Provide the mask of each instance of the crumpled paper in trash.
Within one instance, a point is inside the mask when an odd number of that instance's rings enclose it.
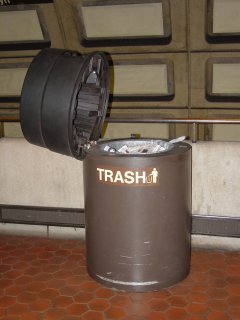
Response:
[[[116,149],[107,145],[104,147],[104,151],[113,153],[128,154],[151,154],[156,153],[163,152],[168,150],[170,145],[173,144],[183,141],[187,137],[183,136],[169,141],[161,141],[161,139],[159,144],[157,140],[155,143],[155,140],[147,141],[144,143],[142,142],[137,145],[128,145],[126,144],[122,146],[118,149]]]

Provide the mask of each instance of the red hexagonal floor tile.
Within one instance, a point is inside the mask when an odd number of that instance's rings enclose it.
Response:
[[[105,315],[107,319],[111,319],[116,320],[124,319],[124,318],[126,315],[126,313],[122,308],[118,307],[111,307],[103,313],[105,314]]]
[[[88,309],[88,307],[84,304],[79,304],[75,303],[73,304],[72,304],[66,309],[69,315],[74,316],[79,316],[86,312]]]
[[[95,293],[96,297],[101,298],[109,299],[110,298],[115,295],[114,291],[109,289],[104,288],[100,288],[98,289],[97,289]]]
[[[30,312],[29,308],[29,305],[27,304],[21,303],[17,303],[8,308],[7,313],[8,315],[15,316],[15,317],[20,316],[20,315],[28,312],[29,310]]]
[[[168,311],[167,309],[166,316],[167,314],[167,319],[172,320],[177,320],[175,319],[181,320],[185,320],[187,317],[187,312],[182,308],[175,307],[171,307]]]
[[[36,293],[32,293],[23,291],[19,296],[18,294],[18,302],[23,303],[30,303],[38,299],[38,295]]]
[[[110,307],[110,305],[109,301],[106,300],[101,298],[96,298],[92,300],[88,303],[88,307],[92,310],[97,311],[104,311]]]
[[[120,307],[125,308],[127,308],[129,306],[130,302],[129,297],[127,296],[120,295],[116,295],[109,300],[112,306]]]
[[[46,320],[64,320],[66,315],[66,313],[65,309],[61,308],[52,308],[50,309],[43,314],[43,319]]]
[[[182,296],[172,296],[167,300],[170,306],[180,307],[184,307],[187,306],[188,302],[188,298],[186,298]]]
[[[64,308],[65,308],[74,303],[73,298],[74,297],[70,297],[61,295],[57,297],[53,300],[53,304],[55,307]]]
[[[237,318],[231,318],[227,313],[222,311],[223,312],[219,311],[212,311],[208,314],[207,319],[208,320],[237,320]]]
[[[154,298],[151,300],[147,302],[149,303],[147,303],[152,311],[159,311],[163,312],[169,308],[169,303],[167,301],[160,299]]]
[[[102,313],[100,312],[89,310],[91,311],[88,311],[82,315],[81,320],[104,320],[106,319]]]
[[[4,297],[0,297],[0,308],[8,308],[16,303],[16,298],[11,296],[2,296]]]
[[[30,304],[30,307],[32,311],[43,312],[48,310],[52,305],[50,300],[45,298],[39,298],[37,299]]]

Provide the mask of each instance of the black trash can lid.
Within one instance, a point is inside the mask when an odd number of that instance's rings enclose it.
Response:
[[[100,52],[96,52],[82,56],[75,52],[58,49],[46,49],[41,51],[31,64],[27,73],[24,83],[21,96],[20,113],[20,118],[22,130],[25,137],[29,142],[49,149],[53,151],[80,159],[85,157],[86,146],[90,143],[99,139],[106,114],[109,95],[109,64],[105,55]]]

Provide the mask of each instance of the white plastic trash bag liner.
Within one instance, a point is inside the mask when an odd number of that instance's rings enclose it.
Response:
[[[174,143],[177,143],[182,141],[185,140],[185,136],[183,136],[169,141],[159,140],[132,140],[124,141],[123,143],[115,142],[114,144],[112,141],[110,145],[106,144],[103,149],[106,152],[116,153],[123,154],[151,154],[168,151],[168,150],[172,149]]]

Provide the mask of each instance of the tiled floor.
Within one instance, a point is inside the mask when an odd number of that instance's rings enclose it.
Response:
[[[36,320],[72,320],[76,319],[89,320],[117,319],[132,320],[180,320],[184,319],[191,320],[240,320],[240,253],[205,251],[193,251],[190,275],[182,282],[176,286],[153,293],[131,293],[115,291],[105,288],[91,279],[86,272],[85,249],[85,243],[77,240],[59,240],[36,238],[0,236],[0,319],[9,320]]]

